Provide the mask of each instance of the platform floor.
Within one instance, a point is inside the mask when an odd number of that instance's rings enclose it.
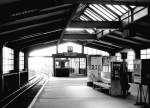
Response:
[[[132,96],[132,95],[125,99],[124,98],[116,97],[109,96],[109,95],[96,90],[90,87],[86,86],[87,79],[85,78],[50,78],[48,82],[45,86],[43,90],[40,94],[32,107],[33,108],[141,108],[141,106],[133,105],[135,104],[135,100]]]

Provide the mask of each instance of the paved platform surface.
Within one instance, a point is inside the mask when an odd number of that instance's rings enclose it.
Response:
[[[109,95],[96,90],[90,87],[86,86],[87,79],[85,78],[50,78],[48,82],[45,86],[43,90],[40,94],[32,107],[33,108],[141,108],[141,106],[133,105],[135,104],[135,100],[132,96],[132,95],[124,99],[124,98],[115,97],[109,96]]]

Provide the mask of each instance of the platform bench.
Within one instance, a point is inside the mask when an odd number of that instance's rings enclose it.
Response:
[[[107,83],[101,82],[93,82],[93,88],[99,87],[97,88],[109,90],[109,95],[111,95],[111,85]]]

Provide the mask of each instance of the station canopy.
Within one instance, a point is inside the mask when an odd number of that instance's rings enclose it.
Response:
[[[150,37],[149,39],[150,32],[149,28],[150,26],[149,13],[150,0],[43,0],[0,0],[0,15],[1,13],[0,22],[0,38],[5,45],[13,48],[24,49],[32,49],[45,46],[52,45],[57,45],[61,43],[70,41],[87,46],[110,52],[116,52],[121,50],[125,48],[140,49],[146,48],[150,46]]]

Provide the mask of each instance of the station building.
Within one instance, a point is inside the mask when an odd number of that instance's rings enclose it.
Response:
[[[77,108],[110,108],[114,107],[119,108],[145,108],[150,106],[150,36],[150,0],[0,0],[0,107],[5,108],[19,107],[28,108]]]

